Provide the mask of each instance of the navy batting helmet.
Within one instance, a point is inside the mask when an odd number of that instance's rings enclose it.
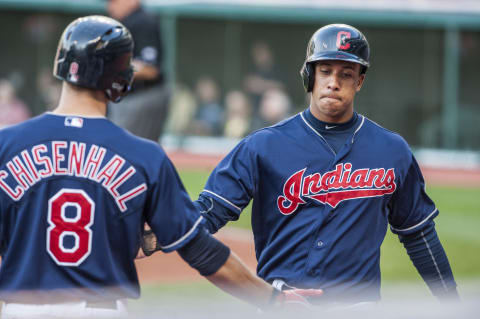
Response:
[[[117,103],[129,90],[133,77],[133,69],[131,65],[132,52],[134,43],[131,35],[127,28],[114,19],[102,16],[87,16],[75,20],[67,26],[60,39],[55,59],[53,72],[56,77],[78,86],[104,91],[108,99]]]
[[[300,72],[306,92],[312,92],[314,81],[314,70],[313,66],[316,61],[327,60],[339,60],[357,63],[362,66],[362,73],[365,73],[369,65],[369,56],[370,52],[369,45],[366,38],[360,31],[353,27],[345,24],[331,24],[318,29],[312,36],[308,44],[305,61]]]

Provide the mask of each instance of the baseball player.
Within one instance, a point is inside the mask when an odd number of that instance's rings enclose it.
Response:
[[[354,96],[361,90],[369,63],[369,45],[364,35],[354,27],[342,24],[333,24],[321,28],[314,33],[308,44],[305,62],[300,72],[306,91],[311,93],[310,106],[302,112],[273,126],[256,131],[242,140],[215,168],[195,204],[201,212],[211,233],[215,232],[229,221],[238,219],[240,214],[253,198],[252,223],[259,276],[276,287],[289,286],[305,288],[320,288],[325,291],[322,300],[348,303],[375,302],[380,299],[380,248],[389,224],[392,232],[398,235],[418,271],[436,297],[457,297],[456,284],[446,255],[436,233],[433,220],[439,213],[431,199],[426,195],[424,180],[418,165],[408,145],[402,137],[380,126],[354,110]]]
[[[0,130],[0,249],[2,260],[0,271],[0,299],[5,302],[1,318],[116,317],[125,315],[125,298],[139,298],[139,285],[134,262],[144,223],[148,224],[156,235],[161,250],[165,252],[178,251],[184,260],[219,287],[256,305],[265,306],[271,302],[295,300],[305,301],[301,294],[322,294],[314,290],[279,295],[261,279],[251,274],[229,250],[201,227],[203,219],[192,204],[174,168],[164,152],[156,143],[139,138],[118,127],[105,118],[107,101],[119,101],[128,91],[133,75],[131,64],[133,42],[129,31],[117,21],[103,16],[88,16],[73,21],[62,34],[55,60],[54,75],[64,81],[59,105],[53,112],[44,114],[18,125]]]

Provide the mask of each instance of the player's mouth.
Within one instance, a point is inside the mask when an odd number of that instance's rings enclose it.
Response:
[[[339,96],[331,94],[326,94],[328,95],[322,95],[321,98],[324,99],[332,99],[341,101],[341,98]]]

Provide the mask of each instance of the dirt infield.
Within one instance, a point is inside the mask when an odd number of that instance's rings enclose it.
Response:
[[[181,260],[177,253],[163,254],[159,252],[149,257],[137,261],[140,281],[144,283],[159,282],[190,282],[203,279],[198,273]],[[422,171],[428,185],[436,185],[462,187],[480,187],[480,170],[443,169],[427,167],[422,167]],[[253,271],[255,271],[256,261],[254,254],[253,238],[250,231],[229,228],[220,231],[217,237],[228,245],[247,265]],[[195,154],[183,152],[169,152],[168,155],[178,169],[197,169],[212,170],[223,157],[223,155],[215,155]]]
[[[203,279],[196,271],[188,266],[179,256],[176,252],[166,254],[158,252],[151,256],[136,261],[137,268],[139,275],[139,279],[141,283],[163,282],[163,283],[172,282],[190,282]],[[246,264],[254,273],[256,264],[254,252],[253,238],[250,231],[231,228],[220,230],[216,237],[229,246]]]

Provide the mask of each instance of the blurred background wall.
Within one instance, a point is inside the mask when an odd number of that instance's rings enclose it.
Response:
[[[145,7],[157,15],[161,23],[165,51],[164,68],[173,91],[167,136],[210,136],[239,138],[258,128],[299,112],[308,106],[308,98],[304,92],[299,74],[309,38],[316,29],[328,23],[348,23],[358,28],[366,35],[371,47],[371,64],[365,84],[355,103],[356,110],[389,129],[401,133],[413,147],[480,151],[480,103],[478,98],[480,86],[480,2],[471,0],[375,1],[340,0],[334,1],[235,0],[223,1],[180,1],[144,0]],[[60,82],[50,75],[58,39],[65,26],[76,17],[89,14],[106,14],[104,0],[0,0],[0,40],[2,44],[0,55],[0,78],[9,88],[0,92],[0,105],[24,104],[24,116],[39,114],[56,105]]]

